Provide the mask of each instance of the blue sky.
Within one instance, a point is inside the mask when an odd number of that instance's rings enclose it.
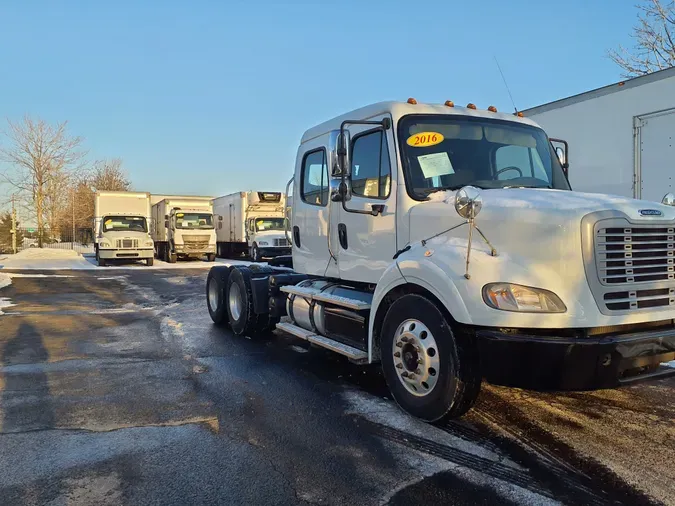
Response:
[[[68,120],[71,133],[85,137],[90,158],[121,157],[136,189],[156,193],[220,195],[246,189],[282,189],[292,173],[296,148],[304,130],[335,115],[375,101],[416,97],[419,101],[440,102],[450,99],[461,105],[471,101],[483,109],[492,104],[505,111],[513,108],[493,58],[498,57],[519,110],[620,80],[620,71],[605,55],[608,48],[631,43],[629,33],[637,17],[634,2],[610,0],[569,0],[565,2],[535,2],[531,0],[424,1],[372,0],[257,2],[202,0],[176,2],[171,0],[97,2],[5,0],[0,7],[0,117],[19,118],[26,113],[54,122]]]

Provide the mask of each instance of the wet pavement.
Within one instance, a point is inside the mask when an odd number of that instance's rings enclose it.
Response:
[[[0,316],[0,505],[238,504],[675,504],[675,378],[613,390],[577,393],[543,393],[486,385],[476,407],[464,419],[437,426],[424,424],[399,411],[389,396],[378,366],[355,366],[341,357],[283,336],[254,340],[234,336],[212,325],[204,303],[205,270],[110,270],[30,272],[0,290],[5,303]]]

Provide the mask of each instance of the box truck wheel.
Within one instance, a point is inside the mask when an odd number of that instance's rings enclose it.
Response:
[[[99,267],[105,267],[106,265],[106,260],[100,257],[100,255],[98,255],[97,262]]]
[[[455,336],[449,323],[443,313],[431,300],[416,294],[408,294],[397,299],[388,310],[384,320],[380,340],[382,365],[385,378],[394,398],[401,408],[413,415],[430,422],[460,417],[472,407],[480,390],[481,378],[475,344],[467,338]]]
[[[261,261],[260,252],[257,244],[255,242],[252,246],[250,255],[253,262],[259,262]]]
[[[238,267],[231,270],[227,284],[226,297],[226,303],[230,325],[234,333],[238,335],[247,335],[251,337],[257,337],[269,331],[273,326],[273,322],[270,322],[269,314],[256,314],[253,305],[253,296],[251,288],[251,271],[245,267]]]
[[[154,262],[154,258],[149,258],[145,260],[148,267],[153,266]]]
[[[209,313],[211,318],[216,325],[225,325],[229,323],[228,312],[227,312],[225,296],[228,278],[231,270],[226,266],[211,268],[207,277],[206,288],[207,304]]]
[[[168,251],[167,256],[168,254],[168,263],[172,263],[172,264],[177,262],[177,254],[174,252]]]
[[[207,261],[210,262],[215,262],[216,256],[215,254],[208,254],[207,257]]]

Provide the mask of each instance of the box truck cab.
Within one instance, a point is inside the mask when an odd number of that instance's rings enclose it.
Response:
[[[483,378],[495,383],[542,389],[587,389],[618,386],[644,377],[661,377],[675,372],[658,364],[675,359],[675,207],[620,197],[572,192],[566,176],[567,157],[563,147],[559,156],[545,132],[533,121],[519,116],[452,104],[420,104],[412,98],[407,103],[383,102],[350,112],[306,131],[298,148],[293,182],[292,229],[292,271],[269,267],[213,267],[207,279],[207,306],[214,323],[229,325],[235,334],[255,335],[275,328],[363,363],[379,362],[394,399],[408,412],[429,421],[460,416],[474,404]]]
[[[246,253],[255,262],[268,258],[290,254],[290,246],[286,237],[286,196],[281,192],[247,191],[249,192],[239,192],[214,199],[214,211],[218,217],[217,235],[218,241],[218,255],[224,257],[236,257]]]
[[[96,258],[99,266],[104,266],[114,260],[145,260],[148,266],[153,266],[153,258],[154,244],[149,234],[150,208],[150,197],[148,193],[138,192],[126,192],[100,191],[95,194],[95,212],[94,229]]]
[[[153,238],[155,242],[155,253],[157,257],[171,263],[175,263],[178,258],[198,258],[204,256],[211,262],[215,260],[216,238],[212,203],[208,200],[196,199],[164,199],[154,204],[152,208],[153,222]]]

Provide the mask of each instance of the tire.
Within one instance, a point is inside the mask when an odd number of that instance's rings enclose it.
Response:
[[[215,262],[216,258],[216,255],[214,254],[208,254],[207,257],[207,261],[210,262]]]
[[[415,294],[408,294],[397,299],[388,310],[383,323],[380,342],[383,373],[393,397],[403,410],[428,422],[437,422],[462,416],[473,406],[480,391],[481,377],[475,344],[469,336],[456,336],[442,311],[428,298]]]
[[[150,267],[154,265],[154,258],[155,257],[146,259],[146,263],[148,267]]]
[[[217,325],[223,326],[229,324],[229,318],[226,306],[225,297],[227,282],[230,272],[230,268],[225,266],[211,268],[207,276],[206,289],[207,307],[212,321]]]
[[[168,262],[169,263],[173,264],[177,262],[177,254],[173,252],[171,252],[167,250]]]
[[[101,256],[98,256],[97,261],[99,267],[105,267],[106,265],[106,260],[102,258],[99,257]]]
[[[251,337],[258,337],[267,333],[274,328],[275,321],[270,320],[269,314],[255,314],[253,306],[253,299],[250,280],[251,278],[251,270],[239,267],[231,270],[228,281],[226,293],[226,304],[229,321],[233,332],[238,335],[247,335]]]
[[[251,248],[251,260],[256,263],[261,261],[259,249],[257,244],[255,243],[254,243]]]

